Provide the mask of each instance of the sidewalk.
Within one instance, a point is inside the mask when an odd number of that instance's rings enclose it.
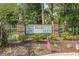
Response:
[[[79,52],[73,52],[69,53],[56,53],[45,55],[43,56],[79,56]]]

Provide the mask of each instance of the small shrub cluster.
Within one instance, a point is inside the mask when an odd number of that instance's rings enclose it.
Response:
[[[24,41],[29,38],[27,37],[29,36],[22,34],[20,34],[19,36],[19,40]]]
[[[39,34],[35,34],[30,37],[34,40],[35,40],[43,39],[44,38],[52,40],[53,38],[53,40],[56,39],[57,39],[58,35],[48,34],[50,35]]]
[[[27,36],[23,34],[11,34],[13,35],[9,35],[8,40],[15,41],[23,41],[27,39]]]
[[[34,40],[38,40],[43,38],[43,35],[41,34],[35,34],[30,37]]]
[[[48,35],[45,35],[45,34],[32,34],[32,35],[30,35],[30,36],[29,35],[24,35],[24,34],[12,34],[12,35],[9,35],[8,40],[11,40],[11,41],[25,41],[26,39],[31,38],[32,40],[40,40],[40,39],[46,38],[46,39],[50,39],[50,40],[58,40],[62,38],[62,39],[67,39],[67,40],[70,40],[70,39],[77,40],[79,39],[79,35],[71,36],[71,34],[69,32],[63,32],[63,33],[60,33],[60,38],[59,35],[48,34]],[[28,37],[29,36],[29,37]]]
[[[70,37],[70,33],[68,32],[64,32],[60,34],[61,37],[65,39],[68,39]]]
[[[11,34],[13,35],[9,35],[8,40],[12,40],[16,41],[20,39],[18,39],[19,37],[19,35],[17,34]]]
[[[56,40],[58,36],[59,35],[55,35],[51,34],[46,37],[49,39],[51,39]]]

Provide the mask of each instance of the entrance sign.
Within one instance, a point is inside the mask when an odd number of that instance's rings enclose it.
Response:
[[[50,25],[27,25],[26,28],[26,33],[28,34],[41,33],[52,33],[52,26]]]

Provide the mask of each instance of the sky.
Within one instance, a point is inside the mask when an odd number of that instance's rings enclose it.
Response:
[[[44,4],[44,8],[47,8],[48,6],[45,2]]]

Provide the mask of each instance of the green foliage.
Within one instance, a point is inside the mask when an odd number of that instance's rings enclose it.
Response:
[[[2,22],[0,25],[0,45],[3,47],[7,45],[7,30],[5,28],[4,24]]]
[[[17,41],[19,40],[19,35],[17,34],[11,34],[13,35],[9,35],[8,40]]]
[[[29,3],[25,4],[22,4],[22,8],[24,13],[24,16],[25,20],[24,20],[26,24],[38,24],[36,23],[40,24],[41,22],[41,4],[39,3],[32,3],[28,4]]]
[[[12,4],[5,3],[7,4],[2,3],[1,5],[0,3],[0,21],[5,22],[6,22],[13,25],[16,24],[18,20],[16,19],[18,19],[17,12],[18,14],[17,8],[18,10],[17,4],[14,4],[10,3]],[[5,8],[5,6],[6,6],[6,7]]]
[[[64,32],[59,35],[65,39],[68,39],[70,35],[70,33],[68,32]]]
[[[51,34],[47,36],[47,38],[52,40],[53,38],[53,40],[57,38],[58,36],[59,35],[55,35]]]
[[[19,36],[19,40],[25,41],[28,37],[27,35],[22,34],[20,35]]]
[[[45,10],[44,8],[44,14],[45,24],[51,24],[51,19],[50,15],[49,10],[47,7]]]
[[[40,34],[34,34],[30,37],[34,40],[38,40],[42,38],[42,35]]]
[[[70,32],[73,34],[79,34],[79,22],[78,24],[79,20],[79,17],[78,19],[79,15],[78,13],[79,13],[78,9],[79,11],[79,6],[78,8],[79,4],[72,3],[70,4],[66,3],[68,4],[53,4],[55,5],[54,9],[55,7],[56,18],[57,18],[60,25],[64,25],[65,28],[65,21],[66,23],[66,24],[69,28],[66,27],[67,29],[71,28]],[[70,30],[68,30],[68,31],[69,31]]]
[[[12,34],[14,35],[9,35],[8,40],[15,41],[23,41],[27,39],[27,36],[22,34]]]

